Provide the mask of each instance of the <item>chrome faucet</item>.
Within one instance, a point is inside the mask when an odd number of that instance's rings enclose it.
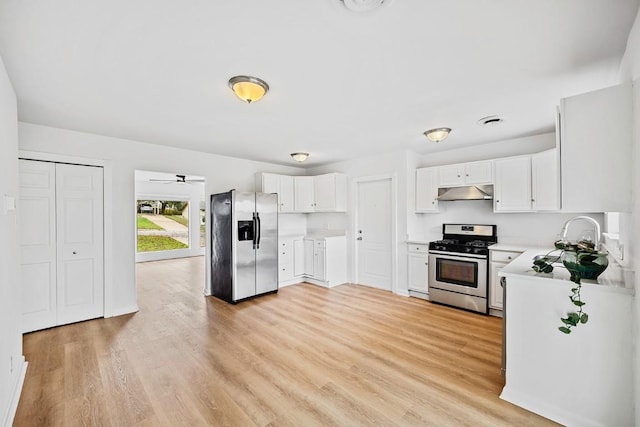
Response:
[[[599,252],[600,248],[600,237],[601,235],[600,230],[600,226],[598,222],[592,218],[588,216],[577,216],[568,220],[564,225],[561,232],[561,239],[566,242],[566,238],[570,225],[576,220],[585,220],[592,223],[595,228],[595,234],[594,249]]]

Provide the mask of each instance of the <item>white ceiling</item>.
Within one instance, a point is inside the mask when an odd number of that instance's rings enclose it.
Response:
[[[17,93],[19,117],[22,121],[257,160],[293,164],[288,153],[307,150],[311,155],[305,167],[370,154],[406,149],[426,153],[552,131],[556,104],[563,97],[615,84],[628,35],[638,9],[638,0],[389,0],[372,12],[357,13],[347,10],[339,0],[294,1],[290,0],[190,0],[113,0],[100,2],[72,0],[1,0],[0,5],[0,51]],[[249,105],[238,100],[226,84],[230,77],[242,73],[266,79],[272,89],[260,102]],[[429,142],[421,132],[441,125],[454,128],[449,138],[438,144]],[[506,120],[499,126],[479,127],[477,119],[497,113]]]

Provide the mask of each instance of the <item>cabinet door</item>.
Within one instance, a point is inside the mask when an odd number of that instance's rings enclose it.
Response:
[[[489,300],[489,307],[494,309],[501,310],[503,309],[503,290],[500,284],[500,278],[498,275],[499,271],[507,264],[501,263],[496,263],[492,262],[490,265],[490,277]]]
[[[496,212],[531,211],[531,156],[520,156],[509,158],[499,159],[495,161],[495,171],[496,175],[495,180],[494,209]]]
[[[421,168],[416,170],[416,212],[438,212],[437,191],[438,168],[433,167],[431,168]]]
[[[303,239],[294,239],[293,244],[293,273],[295,277],[303,276],[305,273],[305,250],[304,246]]]
[[[423,254],[409,253],[408,256],[409,263],[408,264],[408,289],[426,293],[428,292],[428,254]]]
[[[314,246],[314,278],[318,280],[325,280],[326,275],[325,256],[325,249],[324,240],[316,240]]]
[[[287,281],[293,279],[294,273],[294,258],[293,241],[289,239],[279,241],[279,256],[278,260],[279,266],[279,281],[282,282]]]
[[[279,193],[279,175],[275,174],[267,173],[261,173],[261,188],[258,189],[259,192],[270,193]]]
[[[336,211],[336,180],[334,174],[326,174],[313,177],[314,181],[314,190],[315,202],[314,211]]]
[[[314,193],[314,177],[310,176],[296,176],[294,179],[294,200],[295,212],[314,212],[314,202],[315,198]]]
[[[532,155],[531,159],[532,171],[532,209],[538,211],[554,211],[560,209],[560,199],[559,176],[557,150],[554,149]]]
[[[294,179],[292,176],[280,175],[279,178],[279,211],[284,213],[289,212],[294,212]]]
[[[493,165],[492,161],[483,161],[481,162],[474,162],[465,164],[465,173],[464,180],[465,184],[493,184]]]
[[[568,212],[618,212],[631,210],[633,139],[633,96],[631,82],[560,100],[560,150],[561,166],[562,210]]]
[[[314,240],[310,239],[303,239],[304,264],[304,275],[311,277],[314,277],[314,261],[315,257],[314,252]]]
[[[463,185],[464,181],[463,173],[464,169],[463,165],[459,164],[454,165],[450,165],[444,166],[439,167],[438,176],[439,174],[439,187],[444,187],[459,186]]]

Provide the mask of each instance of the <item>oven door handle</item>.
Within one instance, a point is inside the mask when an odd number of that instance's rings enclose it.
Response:
[[[429,255],[437,256],[440,258],[455,260],[467,261],[472,260],[483,260],[489,259],[487,255],[463,254],[458,255],[450,252],[438,251],[428,251]]]

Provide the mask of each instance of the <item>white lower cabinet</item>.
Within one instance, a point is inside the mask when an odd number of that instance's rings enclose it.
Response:
[[[426,297],[428,294],[428,244],[410,243],[408,245],[408,290],[421,293]]]
[[[499,271],[517,257],[523,253],[519,251],[490,250],[490,272],[489,295],[489,308],[496,310],[503,310],[503,289],[500,283]]]
[[[345,283],[347,279],[346,254],[346,236],[332,236],[330,237],[305,237],[281,238],[279,245],[280,250],[279,257],[279,285],[283,286],[304,281],[323,286],[330,287]]]

